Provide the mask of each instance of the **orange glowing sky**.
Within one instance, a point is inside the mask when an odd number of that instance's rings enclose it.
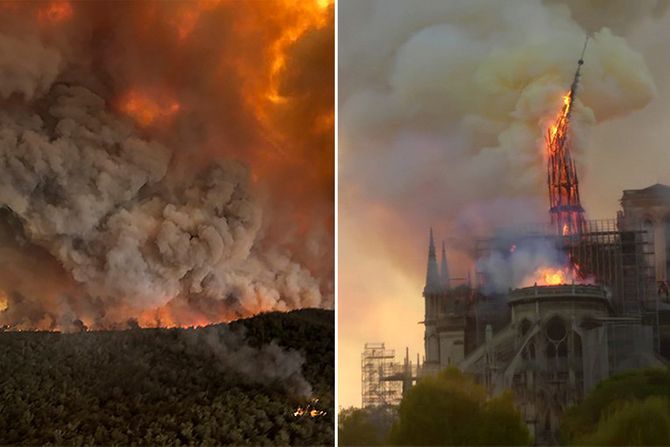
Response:
[[[176,2],[153,0],[135,2],[53,0],[40,2],[0,1],[0,22],[3,34],[27,35],[59,50],[64,82],[81,82],[104,99],[111,111],[134,123],[144,137],[157,139],[172,150],[175,179],[189,170],[218,160],[239,161],[249,169],[255,198],[263,210],[263,225],[253,248],[261,252],[275,248],[306,269],[319,284],[320,306],[333,307],[334,236],[334,0],[273,0],[242,2],[231,0],[199,0]],[[117,308],[118,320],[125,321],[124,311],[144,325],[204,324],[203,315],[181,302],[154,309]],[[259,296],[249,312],[271,311],[263,296]],[[221,320],[239,317],[223,307],[210,309]],[[178,295],[172,301],[184,300]]]

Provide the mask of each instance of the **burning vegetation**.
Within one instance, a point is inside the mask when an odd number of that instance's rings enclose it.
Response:
[[[90,328],[125,328],[130,320],[142,326],[190,326],[230,320],[264,311],[333,306],[333,2],[279,0],[261,3],[206,0],[190,2],[58,2],[2,2],[0,14],[0,198],[6,271],[0,273],[0,289],[3,297],[0,324],[13,329],[69,330],[75,320]]]

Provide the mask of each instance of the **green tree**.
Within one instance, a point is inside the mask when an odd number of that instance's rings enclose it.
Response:
[[[352,407],[340,411],[338,419],[338,441],[340,446],[382,445],[388,443],[388,435],[392,424],[395,418],[394,410],[382,407],[361,409]]]
[[[582,438],[596,430],[602,417],[610,414],[615,410],[628,402],[643,400],[652,396],[668,396],[670,388],[670,369],[655,368],[628,372],[611,377],[599,383],[586,397],[581,403],[567,410],[561,422],[561,433],[564,441],[570,443]]]
[[[530,441],[528,431],[519,414],[514,407],[511,397],[508,393],[489,400],[484,389],[455,369],[448,369],[433,377],[424,378],[406,394],[399,407],[397,421],[393,426],[390,439],[391,443],[401,445],[527,445]]]
[[[607,415],[603,416],[593,432],[576,439],[576,445],[670,445],[670,400],[666,397],[652,396],[642,400],[627,401]]]

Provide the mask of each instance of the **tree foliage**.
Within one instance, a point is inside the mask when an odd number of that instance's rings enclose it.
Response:
[[[519,414],[514,407],[511,396],[507,394],[488,400],[485,390],[455,369],[448,369],[433,377],[426,377],[410,390],[403,399],[398,410],[398,419],[392,429],[390,440],[392,444],[407,445],[527,445],[530,441],[527,429]]]
[[[634,400],[623,403],[619,407],[615,407],[611,413],[602,416],[598,424],[593,432],[583,435],[576,440],[576,445],[620,445],[624,446],[637,445],[670,445],[670,401],[668,397],[652,396],[642,400]]]
[[[394,409],[385,407],[362,408],[356,408],[352,407],[340,411],[338,417],[338,445],[346,446],[384,445],[388,443],[388,437],[392,424],[396,417]]]
[[[308,309],[286,313],[270,313],[232,323],[231,328],[246,328],[246,342],[258,346],[274,341],[281,346],[300,351],[307,360],[302,370],[320,402],[311,404],[327,414],[316,417],[293,415],[296,408],[307,404],[305,398],[290,395],[280,383],[258,384],[245,375],[216,367],[216,357],[186,342],[185,333],[202,329],[142,329],[66,334],[47,332],[8,332],[0,334],[0,444],[103,445],[220,445],[225,444],[280,445],[333,445],[334,339],[333,311]]]
[[[611,377],[599,383],[586,397],[581,403],[567,410],[561,422],[561,430],[562,438],[567,442],[576,442],[599,429],[601,419],[629,402],[640,401],[652,396],[668,396],[670,392],[670,369],[653,369],[631,371]]]

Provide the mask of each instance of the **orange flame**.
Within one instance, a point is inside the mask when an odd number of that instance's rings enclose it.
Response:
[[[146,127],[154,124],[159,121],[163,121],[170,118],[179,111],[181,107],[179,103],[173,100],[167,101],[159,101],[143,92],[133,89],[128,92],[122,97],[119,108],[121,112],[131,117],[139,126]]]
[[[326,10],[333,5],[333,0],[314,0],[310,1],[294,0],[285,0],[283,4],[287,15],[292,14],[295,18],[289,26],[284,26],[278,36],[266,51],[271,62],[266,76],[267,80],[265,88],[258,92],[251,92],[248,99],[254,107],[261,122],[268,124],[268,115],[265,110],[268,104],[281,104],[287,100],[280,92],[280,76],[286,67],[287,52],[291,46],[306,32],[311,29],[320,29],[328,24]],[[323,120],[328,118],[318,117]]]
[[[583,278],[581,273],[579,265],[573,262],[568,266],[561,267],[549,266],[544,266],[537,269],[534,273],[523,280],[520,287],[527,287],[535,285],[542,286],[546,286],[570,284],[591,284],[595,282],[595,278]]]
[[[563,105],[559,114],[550,126],[548,134],[549,135],[547,148],[552,153],[558,149],[557,145],[558,139],[564,139],[567,135],[569,114],[572,106],[572,100],[569,93],[563,96]]]
[[[8,308],[8,299],[4,292],[0,291],[0,313]]]
[[[300,406],[294,411],[293,415],[296,417],[301,417],[306,415],[312,418],[324,416],[328,413],[326,411],[317,409],[315,406],[318,403],[319,399],[313,399],[304,407]]]
[[[71,18],[73,14],[73,8],[69,1],[58,0],[50,2],[38,9],[37,14],[39,22],[58,23],[63,22]]]

